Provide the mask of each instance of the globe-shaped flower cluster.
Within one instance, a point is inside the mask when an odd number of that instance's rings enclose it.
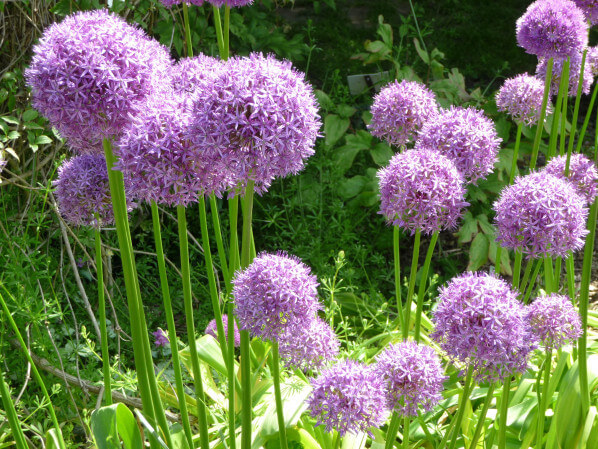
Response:
[[[424,124],[419,134],[416,148],[428,148],[435,149],[452,160],[468,182],[474,183],[480,179],[484,179],[493,169],[497,156],[501,140],[497,135],[493,122],[483,114],[483,112],[472,107],[464,108],[451,106],[451,108],[440,113]]]
[[[381,203],[381,212],[390,224],[404,228],[414,233],[419,229],[426,235],[442,229],[450,229],[456,227],[457,221],[461,216],[464,207],[469,204],[464,200],[465,190],[463,177],[451,160],[437,151],[421,148],[397,154],[392,158],[388,166],[379,170],[377,174],[379,180]]]
[[[598,2],[595,0],[573,0],[577,6],[584,14],[587,20],[593,25],[598,24]]]
[[[506,80],[496,94],[496,103],[499,110],[508,113],[516,122],[520,122],[530,126],[537,123],[540,117],[544,91],[544,83],[538,78],[529,75],[525,73]],[[552,110],[551,104],[547,104],[546,114],[550,114]]]
[[[569,96],[576,96],[579,86],[582,57],[582,53],[576,52],[569,56],[570,63],[569,68],[569,84],[568,88]],[[553,62],[552,76],[550,82],[550,95],[557,95],[561,81],[562,71],[567,58],[555,58]],[[586,61],[584,65],[582,88],[582,94],[589,94],[593,79],[592,66],[589,62],[586,56]],[[536,68],[536,73],[539,78],[544,80],[546,76],[548,58],[541,58]]]
[[[368,127],[373,135],[393,145],[399,146],[407,144],[415,135],[425,122],[438,113],[438,106],[434,93],[420,82],[402,80],[401,82],[395,81],[382,89],[374,98],[374,102],[371,108],[372,118]]]
[[[275,177],[283,177],[301,170],[304,165],[304,160],[314,153],[313,147],[321,124],[317,111],[317,104],[311,87],[305,82],[303,74],[295,70],[288,61],[279,61],[272,57],[254,53],[245,58],[231,58],[213,79],[208,88],[198,90],[194,97],[189,138],[200,151],[202,164],[218,173],[226,173],[228,186],[233,190],[243,188],[251,179],[257,192],[265,191]]]
[[[585,201],[588,205],[592,203],[598,194],[598,171],[595,163],[584,155],[575,153],[577,154],[571,154],[568,176],[565,176],[566,162],[567,157],[565,155],[552,158],[544,169],[545,172],[572,183],[577,192]]]
[[[101,152],[101,139],[118,137],[127,123],[130,116],[135,114],[150,94],[159,91],[170,84],[169,71],[172,63],[167,50],[156,41],[150,38],[139,28],[128,24],[118,16],[103,10],[76,13],[49,27],[33,50],[34,54],[31,65],[26,71],[26,79],[32,90],[33,104],[67,140],[71,148],[81,153]]]
[[[71,224],[97,227],[114,224],[114,218],[109,186],[106,162],[102,154],[96,155],[80,155],[67,160],[59,167],[57,179],[54,183],[56,200],[58,204],[59,211],[65,220]]]
[[[523,16],[518,19],[516,25],[517,43],[529,53],[534,54],[541,58],[560,57],[566,57],[583,50],[588,44],[588,25],[582,11],[570,0],[538,0],[529,6]]]
[[[588,232],[585,228],[588,211],[582,198],[571,183],[545,172],[536,172],[517,179],[513,185],[505,188],[494,206],[496,212],[495,221],[497,232],[497,241],[504,247],[519,251],[531,258],[566,256],[569,251],[579,250],[584,245],[584,239]]]
[[[389,413],[386,405],[385,384],[383,378],[375,373],[372,368],[352,360],[344,360],[322,371],[320,375],[311,381],[312,391],[306,402],[311,416],[317,419],[317,425],[324,425],[328,433],[336,429],[342,437],[348,432],[352,433],[367,432],[370,427],[377,427],[383,424]]]
[[[534,348],[531,330],[526,319],[524,306],[517,299],[516,294],[505,281],[486,273],[478,272],[467,272],[449,281],[440,291],[438,306],[433,315],[435,329],[432,336],[452,360],[472,369],[475,377],[478,381],[496,381],[524,371],[527,367],[529,355]]]
[[[581,336],[581,319],[579,314],[575,309],[569,297],[557,294],[551,294],[536,298],[527,308],[527,316],[532,328],[532,332],[541,343],[548,349],[553,350],[558,349],[570,342],[575,340]]]
[[[172,70],[172,84],[175,94],[187,97],[192,97],[194,93],[202,89],[210,89],[212,81],[224,67],[224,63],[218,59],[202,54],[189,58],[184,58],[178,61],[174,66]]]
[[[389,345],[377,358],[373,370],[386,381],[386,396],[389,409],[398,411],[401,415],[416,416],[420,410],[426,412],[432,409],[440,400],[443,383],[446,378],[438,356],[431,347],[411,341],[407,341],[396,344]]]
[[[302,263],[298,258],[280,252],[276,254],[266,253],[259,254],[247,268],[241,271],[237,272],[233,280],[233,288],[232,293],[236,303],[235,312],[241,329],[249,331],[251,335],[267,340],[277,339],[287,331],[295,327],[308,326],[321,306],[318,300],[317,291],[318,282],[308,266]]]
[[[210,335],[216,339],[218,339],[217,330],[217,324],[215,319],[212,319],[208,324],[204,332],[205,334]],[[233,332],[234,346],[236,347],[240,346],[240,334],[237,326],[235,321],[233,320],[234,325],[233,328]],[[225,338],[228,340],[229,333],[228,332],[228,315],[224,314],[222,316],[222,320],[224,331]]]

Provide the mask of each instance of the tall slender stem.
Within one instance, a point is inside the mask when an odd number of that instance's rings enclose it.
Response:
[[[227,327],[228,331],[227,336],[228,352],[227,350],[228,362],[227,378],[228,386],[228,405],[229,445],[229,449],[236,449],[236,433],[235,410],[235,401],[236,395],[235,391],[236,387],[235,368],[234,362],[235,358],[234,350],[235,344],[235,336],[234,327],[235,323],[233,313],[233,305],[230,301],[227,306]]]
[[[185,35],[187,50],[187,57],[193,57],[192,39],[191,34],[189,17],[188,10],[187,2],[183,2],[183,14],[185,31]]]
[[[415,319],[415,329],[414,338],[417,343],[420,339],[421,323],[421,316],[423,312],[423,299],[426,288],[429,270],[431,261],[439,233],[439,231],[435,231],[431,239],[427,252],[422,271],[422,274],[418,290],[416,314]]]
[[[17,449],[28,449],[28,448],[15,406],[12,400],[8,386],[5,382],[2,370],[2,364],[0,364],[0,395],[12,434],[16,448]]]
[[[574,301],[576,296],[575,291],[575,270],[573,253],[570,250],[566,261],[567,287],[568,287],[568,294],[571,300]]]
[[[410,321],[411,307],[412,299],[414,294],[419,254],[421,234],[421,230],[419,228],[416,232],[415,236],[410,275],[407,298],[406,297],[405,311],[404,328],[402,329],[403,333],[403,339],[407,339],[409,333]]]
[[[553,270],[552,259],[548,256],[544,256],[544,265],[545,285],[545,289],[547,293],[551,293],[555,291],[554,286],[554,275]]]
[[[568,96],[569,87],[570,70],[570,62],[568,59],[564,67],[561,75],[562,79],[561,81],[565,80],[563,99],[562,102],[562,109],[560,118],[561,130],[560,128],[559,147],[559,155],[564,155],[565,153],[566,124],[567,118]]]
[[[522,253],[520,250],[516,250],[515,255],[515,260],[513,274],[513,285],[515,288],[519,288],[520,277],[521,273],[522,257]]]
[[[199,360],[197,351],[193,313],[192,295],[190,275],[189,254],[187,230],[186,212],[184,206],[179,205],[177,208],[177,217],[180,248],[181,273],[183,289],[184,304],[190,356],[192,367],[197,405],[197,409],[200,432],[200,444],[202,449],[209,449],[207,414],[203,384]]]
[[[252,442],[251,434],[252,430],[252,392],[251,371],[250,348],[250,339],[248,331],[241,330],[241,364],[242,386],[242,426],[241,449],[250,449]],[[241,268],[244,269],[249,265],[251,254],[251,240],[254,182],[250,179],[247,183],[245,190],[243,213],[243,223],[241,253]]]
[[[532,259],[531,259],[527,261],[523,277],[519,284],[517,288],[519,289],[521,293],[524,293],[527,285],[527,283],[531,274],[531,271],[534,265],[538,263],[539,262],[536,262]]]
[[[226,356],[227,350],[226,337],[224,332],[224,328],[222,320],[222,314],[219,302],[219,296],[216,283],[208,233],[205,200],[203,194],[199,199],[200,223],[204,256],[208,280],[211,301],[217,329],[217,334],[224,362],[228,361]]]
[[[280,371],[279,350],[278,341],[274,340],[272,343],[272,359],[273,379],[277,416],[279,433],[280,445],[281,449],[288,449],[286,434],[286,427],[284,419],[280,383]]]
[[[509,176],[509,185],[512,185],[517,167],[518,156],[523,126],[523,122],[519,122],[517,128],[516,137],[516,141],[513,153],[513,156],[511,168]]]
[[[230,7],[227,2],[225,5],[225,10],[224,29],[223,33],[224,53],[224,60],[228,59],[230,52],[229,44],[230,14]]]
[[[568,61],[566,61],[562,68],[558,92],[557,93],[557,99],[553,113],[553,117],[550,135],[549,138],[549,143],[547,155],[547,159],[551,158],[555,155],[558,138],[558,126],[561,114],[561,110],[563,101],[563,97],[568,91],[568,85],[564,87],[565,78],[564,74],[568,73]]]
[[[226,285],[230,280],[230,275],[227,260],[226,252],[224,246],[222,235],[217,202],[215,197],[213,194],[209,196],[210,202],[210,207],[212,218],[212,222],[214,229],[214,233],[216,241],[218,253],[220,261],[220,265],[224,280]]]
[[[483,408],[480,414],[473,437],[469,446],[470,449],[474,449],[477,447],[477,443],[481,435],[482,430],[484,427],[485,418],[486,418],[489,407],[492,401],[495,387],[495,383],[492,383],[489,387],[484,403]]]
[[[578,154],[581,150],[581,146],[582,146],[585,135],[593,109],[594,104],[598,93],[598,83],[595,83],[590,102],[584,120],[577,143],[575,151]]]
[[[106,311],[104,289],[103,264],[101,246],[101,237],[99,228],[94,228],[95,240],[95,254],[97,275],[98,293],[98,302],[100,331],[103,374],[104,386],[104,399],[105,405],[112,405],[111,382],[110,363],[109,356],[106,317]]]
[[[216,33],[217,43],[219,51],[220,56],[222,60],[226,60],[225,53],[225,47],[222,28],[221,18],[220,11],[219,7],[214,5],[212,9],[213,9],[214,23]]]
[[[470,391],[472,386],[473,371],[471,367],[468,367],[467,373],[463,389],[458,408],[458,410],[453,429],[451,443],[448,449],[455,449],[456,443],[464,413],[466,407],[464,406],[469,398]]]
[[[498,439],[498,445],[499,449],[506,449],[506,431],[508,410],[510,391],[511,378],[507,377],[504,382],[503,387],[500,404],[499,426]]]
[[[410,428],[410,418],[408,415],[404,416],[403,425],[403,436],[402,447],[403,449],[407,449],[409,448]]]
[[[535,283],[539,273],[540,269],[541,268],[543,264],[543,260],[539,259],[537,262],[529,282],[529,285],[525,294],[524,301],[523,301],[526,305],[534,289]]]
[[[397,304],[397,311],[399,319],[401,331],[405,328],[404,322],[404,318],[402,301],[401,296],[401,286],[400,263],[400,228],[397,226],[393,226],[393,244],[394,266],[395,288],[395,293]]]
[[[186,397],[182,375],[181,365],[179,357],[178,342],[171,299],[166,270],[162,239],[161,234],[161,228],[158,207],[155,201],[151,201],[151,208],[154,239],[156,250],[159,275],[163,301],[168,329],[169,340],[170,344],[177,396],[184,432],[190,449],[193,448],[192,434],[187,406]]]
[[[532,150],[532,154],[530,164],[530,170],[534,169],[536,165],[539,148],[546,115],[546,112],[549,96],[552,76],[553,62],[552,56],[548,61],[547,66],[544,87],[543,101],[542,102],[540,118],[538,122],[535,136]]]
[[[539,404],[536,439],[536,444],[535,449],[542,449],[543,445],[545,414],[547,406],[548,395],[550,374],[552,355],[552,351],[547,348],[546,357],[544,363],[544,379],[541,396]],[[538,374],[542,377],[542,371]]]
[[[573,146],[577,125],[578,116],[583,87],[584,76],[584,72],[587,54],[587,47],[583,52],[580,70],[578,77],[578,86],[573,115],[571,124],[570,137],[567,152],[567,159],[570,160],[570,156],[572,153]],[[587,113],[591,113],[591,108],[589,108]]]
[[[239,269],[240,265],[238,234],[238,221],[239,195],[234,195],[236,196],[228,200],[229,212],[229,230],[230,236],[229,253],[229,271],[231,275],[227,287],[227,292],[231,292],[232,285],[230,281],[233,277],[235,271]]]
[[[385,449],[392,449],[397,436],[400,425],[400,415],[395,409],[392,414],[391,420],[387,430],[385,442]]]

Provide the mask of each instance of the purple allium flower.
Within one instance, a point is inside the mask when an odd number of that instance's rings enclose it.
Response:
[[[337,357],[339,352],[340,343],[333,330],[326,322],[318,317],[315,317],[308,326],[299,325],[288,329],[279,338],[279,347],[280,355],[288,368],[292,367],[296,367],[304,371],[308,371],[319,370],[326,364]]]
[[[197,90],[210,88],[210,84],[224,66],[221,60],[202,54],[200,54],[192,58],[183,58],[177,62],[172,71],[172,81],[175,94],[187,96],[192,96]]]
[[[569,174],[565,178],[566,159],[566,155],[562,156],[558,156],[551,159],[544,169],[545,172],[568,181],[572,183],[577,192],[585,201],[588,205],[592,204],[595,198],[598,194],[598,171],[594,162],[582,154],[572,154],[570,159]]]
[[[218,340],[216,319],[212,319],[207,326],[205,330],[205,334],[211,335],[217,340]],[[240,334],[236,323],[233,319],[234,327],[233,331],[234,337],[233,335],[234,341],[234,346],[236,347],[240,346]],[[222,321],[224,329],[225,338],[226,338],[228,342],[228,317],[225,313],[222,316]]]
[[[121,17],[103,10],[76,13],[46,29],[40,41],[34,48],[34,54],[31,65],[26,71],[26,79],[32,90],[33,104],[68,141],[71,147],[81,153],[91,153],[101,151],[102,138],[116,138],[150,93],[157,91],[170,84],[168,73],[172,63],[166,48],[146,35],[142,29],[127,24]]]
[[[492,172],[497,156],[501,139],[497,135],[493,122],[483,114],[483,112],[472,107],[464,108],[451,106],[451,108],[440,113],[424,124],[420,132],[415,148],[429,148],[434,149],[451,159],[467,181],[475,184],[479,179],[483,179]]]
[[[565,57],[581,50],[588,45],[588,25],[581,10],[570,0],[538,0],[530,5],[524,14],[517,20],[516,31],[518,44],[525,49],[527,53],[534,54],[540,57]]]
[[[588,47],[587,50],[586,63],[591,71],[593,77],[598,76],[598,46],[594,46],[592,47]]]
[[[169,340],[167,335],[166,334],[162,329],[159,328],[151,334],[155,337],[155,345],[158,347],[165,347],[169,344]]]
[[[394,155],[388,166],[379,170],[377,174],[379,180],[381,203],[381,212],[389,224],[402,227],[409,230],[413,233],[419,228],[425,234],[430,234],[441,229],[450,229],[456,227],[457,220],[461,217],[464,207],[470,204],[464,201],[465,190],[463,177],[451,160],[437,151],[422,148],[407,151]]]
[[[236,304],[235,313],[239,321],[240,328],[266,340],[276,339],[290,327],[299,326],[308,326],[321,306],[318,300],[317,291],[318,282],[308,266],[304,264],[296,257],[280,252],[276,254],[264,253],[259,254],[247,268],[236,273],[233,282],[233,295]]]
[[[587,20],[593,25],[598,23],[598,0],[573,0],[578,7],[584,14]]]
[[[374,98],[374,102],[371,108],[372,119],[368,127],[373,135],[382,139],[391,145],[404,145],[413,138],[425,122],[438,113],[439,107],[434,94],[422,83],[404,80],[400,82],[395,81],[382,89]]]
[[[527,308],[527,316],[534,334],[538,339],[546,348],[551,350],[558,349],[581,336],[581,319],[579,314],[575,309],[569,297],[564,295],[552,294],[545,296],[541,296],[535,299]]]
[[[220,7],[226,4],[230,7],[240,7],[252,4],[254,0],[206,0],[206,1],[214,6],[219,7]]]
[[[489,274],[480,272],[466,272],[452,280],[440,290],[439,303],[433,315],[435,330],[431,335],[452,360],[466,365],[473,369],[474,376],[479,381],[493,381],[500,380],[526,369],[529,355],[534,348],[531,330],[525,316],[524,306],[517,299],[517,295],[505,281]]]
[[[505,188],[494,206],[496,213],[497,241],[504,247],[521,251],[530,258],[538,258],[546,256],[556,256],[565,257],[569,251],[576,251],[583,247],[584,239],[588,232],[585,228],[588,211],[582,198],[571,183],[545,172],[536,172],[516,179],[514,184]]]
[[[536,124],[540,118],[544,92],[544,85],[543,81],[526,73],[506,80],[496,94],[496,103],[499,110],[508,113],[517,123],[521,122],[528,126]],[[546,115],[550,114],[552,110],[550,103],[547,104]]]
[[[315,141],[321,124],[317,111],[317,104],[311,87],[304,80],[305,76],[294,69],[289,61],[278,61],[274,57],[253,53],[247,58],[230,58],[209,86],[196,92],[192,114],[192,124],[189,137],[201,152],[203,166],[213,167],[214,172],[226,174],[229,187],[233,189],[244,188],[249,179],[253,179],[257,193],[265,191],[275,177],[283,177],[291,173],[296,173],[304,167],[304,160],[313,154]]]
[[[65,161],[58,170],[58,176],[54,182],[56,199],[60,213],[66,221],[74,225],[94,226],[98,227],[114,223],[114,218],[109,186],[106,162],[103,154],[95,155],[80,155]],[[99,223],[96,219],[94,214],[98,215]]]
[[[170,9],[172,6],[180,4],[184,1],[182,0],[160,0],[160,1],[165,7]],[[206,0],[188,0],[184,2],[188,4],[192,4],[198,6],[202,6],[205,1]]]
[[[181,101],[174,95],[164,97],[152,97],[140,113],[133,117],[130,124],[126,129],[115,151],[119,157],[117,168],[122,171],[130,183],[130,192],[133,197],[148,202],[155,201],[160,204],[175,205],[185,205],[197,201],[198,195],[217,193],[224,189],[224,180],[208,166],[202,164],[198,148],[191,145],[186,136],[190,121],[190,116]]]
[[[577,96],[577,92],[579,84],[579,77],[581,69],[582,56],[581,53],[575,53],[570,56],[569,81],[569,96]],[[556,96],[558,93],[562,72],[566,58],[554,58],[550,89],[550,95]],[[593,80],[592,67],[587,60],[584,66],[584,71],[582,89],[582,94],[589,94]],[[549,59],[543,58],[539,62],[536,68],[536,73],[539,78],[545,80],[548,60]]]
[[[313,389],[306,401],[312,417],[317,418],[317,425],[324,424],[328,433],[336,429],[342,437],[348,432],[354,433],[367,432],[370,427],[377,427],[383,424],[387,417],[389,412],[386,406],[385,381],[369,367],[359,362],[351,360],[344,360],[323,371],[319,376],[311,381]]]
[[[376,358],[376,365],[372,369],[387,382],[386,392],[388,407],[397,411],[402,415],[417,416],[418,410],[429,411],[439,402],[442,397],[443,382],[447,379],[437,354],[431,347],[411,341],[406,341],[390,345]]]

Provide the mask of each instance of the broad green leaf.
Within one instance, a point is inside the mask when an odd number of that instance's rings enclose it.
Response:
[[[361,449],[365,448],[365,446],[367,439],[367,435],[362,432],[357,433],[359,434],[348,433],[343,437],[341,445],[341,449]]]
[[[425,64],[429,65],[430,63],[430,58],[428,53],[422,48],[420,43],[418,39],[414,38],[413,40],[415,48],[418,54]]]
[[[511,122],[506,119],[507,118],[501,117],[495,122],[495,128],[498,135],[503,141],[503,142],[507,142],[509,139],[510,132],[511,126]]]
[[[377,40],[375,41],[366,41],[365,45],[365,49],[370,52],[374,53],[378,53],[385,54],[390,53],[391,49],[384,42]]]
[[[589,445],[591,435],[598,433],[598,422],[597,418],[598,414],[597,410],[595,406],[591,406],[585,420],[580,443],[578,447],[581,449],[592,448],[596,448],[596,444],[593,440]],[[596,439],[596,437],[593,438]]]
[[[213,337],[209,335],[205,335],[196,340],[196,346],[198,357],[212,368],[224,375],[226,375],[227,372],[225,363],[222,357],[222,353],[219,345]],[[191,374],[192,370],[189,369],[191,365],[190,358],[190,353],[189,346],[179,352],[181,360],[188,369]]]
[[[337,106],[336,110],[339,116],[344,118],[348,118],[355,114],[356,110],[356,108],[346,104],[341,104]]]
[[[458,232],[458,242],[461,244],[471,242],[473,238],[474,234],[478,233],[478,224],[477,219],[473,218],[471,212],[467,211],[464,216],[462,222],[463,223]]]
[[[350,124],[350,120],[347,118],[343,118],[335,114],[330,114],[325,117],[324,124],[325,142],[327,146],[333,146],[346,132]]]
[[[379,15],[378,20],[379,24],[377,29],[377,33],[388,46],[392,48],[393,42],[393,33],[392,28],[390,24],[384,23],[384,17],[381,15]]]
[[[51,428],[46,434],[46,449],[66,449],[63,443],[61,438],[58,434],[57,428]]]
[[[469,251],[469,263],[467,267],[467,271],[476,271],[483,265],[487,262],[488,258],[489,248],[489,243],[487,237],[483,233],[478,233],[471,243]]]
[[[52,143],[52,139],[49,137],[45,135],[41,135],[36,138],[34,143],[37,145],[48,144]]]
[[[22,119],[24,122],[28,122],[32,120],[33,120],[38,117],[38,112],[34,109],[28,109],[23,113],[22,118]]]
[[[10,116],[0,116],[0,120],[1,119],[10,124],[19,125],[20,123],[20,122],[17,118]]]
[[[298,377],[294,376],[285,380],[281,385],[281,392],[283,407],[283,415],[286,428],[294,427],[301,417],[302,413],[306,410],[307,406],[305,401],[311,391],[311,386]],[[278,434],[278,425],[275,400],[274,399],[274,388],[273,384],[260,402],[264,402],[268,405],[258,425],[260,429],[260,435],[264,438]]]
[[[119,449],[122,447],[125,449],[143,449],[143,444],[140,431],[136,420],[132,412],[123,403],[119,403],[100,408],[92,413],[90,425],[93,437],[96,443],[97,449]]]
[[[332,159],[336,167],[343,173],[347,171],[351,167],[356,156],[361,150],[361,148],[348,145],[344,145],[335,149],[332,155]]]
[[[365,176],[357,175],[351,178],[344,179],[339,186],[338,193],[342,199],[349,199],[354,197],[362,191],[368,180]]]
[[[380,166],[383,166],[387,164],[394,154],[391,148],[385,143],[378,143],[371,149],[370,153],[374,162]]]
[[[512,276],[512,270],[510,264],[509,251],[503,248],[501,252],[501,263],[500,272],[507,275]],[[495,264],[496,260],[496,254],[498,246],[496,242],[490,240],[489,251],[489,259],[491,263]]]

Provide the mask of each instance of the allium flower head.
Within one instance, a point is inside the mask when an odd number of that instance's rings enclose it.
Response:
[[[588,205],[592,204],[595,198],[598,194],[598,171],[594,162],[582,154],[572,154],[570,159],[569,174],[565,178],[566,156],[558,156],[551,159],[544,169],[545,172],[568,181],[572,183],[577,192],[585,201]]]
[[[368,127],[373,135],[382,139],[391,145],[404,145],[412,139],[425,122],[438,113],[439,107],[434,94],[422,83],[404,80],[400,82],[395,81],[382,89],[375,97],[371,108],[372,120]]]
[[[295,367],[305,371],[319,370],[326,364],[336,358],[339,352],[340,343],[333,330],[326,322],[317,316],[309,325],[301,325],[288,329],[279,337],[279,347],[280,355],[287,367]]]
[[[205,0],[214,6],[219,7],[220,7],[226,4],[230,7],[240,7],[252,4],[254,0]]]
[[[553,294],[545,296],[541,296],[535,299],[527,308],[527,316],[534,334],[545,347],[553,350],[558,349],[581,336],[581,319],[579,314],[573,306],[569,297],[563,295]]]
[[[117,138],[132,114],[136,113],[149,94],[161,89],[170,83],[168,74],[172,63],[167,50],[156,41],[147,36],[142,29],[128,24],[118,16],[102,10],[75,13],[46,29],[39,43],[35,46],[32,62],[25,75],[28,83],[32,90],[33,104],[68,141],[72,148],[82,153],[100,152],[102,138]]]
[[[569,76],[569,96],[577,96],[579,81],[579,77],[581,70],[582,54],[578,52],[570,55]],[[550,95],[557,96],[561,80],[562,72],[566,58],[555,58],[553,62],[550,90]],[[594,77],[592,71],[592,67],[587,58],[584,67],[582,89],[582,94],[589,94]],[[539,78],[545,80],[548,60],[547,58],[541,58],[536,68],[536,73]]]
[[[418,228],[425,234],[430,234],[438,230],[454,228],[463,211],[464,207],[469,204],[464,200],[465,190],[463,177],[451,160],[437,151],[422,148],[407,151],[394,155],[388,166],[379,170],[377,174],[379,180],[381,203],[381,211],[388,223],[410,230],[413,234]]]
[[[159,347],[165,347],[169,344],[169,340],[167,335],[166,334],[162,329],[159,328],[151,334],[155,337],[155,345]]]
[[[298,258],[280,252],[276,254],[264,253],[259,254],[245,270],[237,272],[233,281],[233,295],[236,304],[235,313],[238,317],[240,328],[266,340],[276,339],[288,329],[299,325],[308,326],[321,306],[318,300],[317,291],[318,282],[308,266],[302,263]]]
[[[58,170],[58,175],[56,181],[54,181],[55,193],[59,211],[66,221],[74,225],[93,226],[98,227],[114,223],[114,218],[109,186],[106,162],[102,154],[96,155],[85,155],[77,156],[65,161]],[[100,221],[96,220],[96,213]]]
[[[474,184],[478,179],[483,179],[492,172],[497,156],[501,140],[497,135],[493,122],[483,114],[483,112],[472,107],[464,108],[451,106],[451,108],[440,113],[424,124],[420,132],[415,148],[429,148],[437,150],[452,160],[467,181]]]
[[[496,212],[495,221],[497,229],[497,241],[504,247],[521,251],[532,259],[547,256],[556,256],[565,257],[569,251],[579,250],[584,245],[584,239],[588,232],[585,228],[588,211],[582,198],[571,183],[545,172],[536,172],[516,179],[514,184],[505,188],[494,206]]]
[[[175,5],[181,4],[184,0],[160,0],[160,1],[166,8],[170,8]],[[206,0],[186,0],[185,3],[190,4],[192,4],[198,6],[202,6],[205,1]]]
[[[505,281],[486,273],[478,272],[467,272],[454,278],[445,286],[441,288],[438,306],[433,315],[435,329],[432,336],[452,360],[472,367],[475,378],[479,381],[493,381],[500,380],[526,369],[530,352],[534,349],[531,330],[525,316],[524,306],[517,299],[516,294]]]
[[[388,407],[392,410],[398,411],[401,415],[416,416],[419,410],[426,412],[431,410],[440,400],[444,380],[448,378],[445,375],[438,356],[431,347],[411,341],[406,341],[390,345],[376,358],[376,364],[372,369],[387,382],[386,392]]]
[[[228,183],[231,189],[243,188],[250,178],[255,182],[255,188],[258,193],[266,190],[274,178],[298,172],[304,167],[304,160],[313,154],[315,141],[321,124],[317,111],[317,104],[311,87],[306,83],[304,74],[295,70],[288,61],[279,61],[272,57],[254,53],[248,57],[228,59],[224,67],[206,89],[200,89],[196,92],[192,113],[192,124],[189,135],[191,139],[201,152],[204,165],[213,167],[216,172],[226,173]]]
[[[205,334],[213,336],[216,339],[218,339],[217,331],[217,327],[216,320],[212,319],[207,326],[205,330]],[[235,321],[233,320],[234,325],[233,334],[234,342],[234,346],[236,347],[240,346],[240,334],[237,326]],[[222,315],[222,320],[224,331],[225,336],[228,342],[228,316],[225,314]]]
[[[180,60],[173,66],[172,73],[172,83],[175,94],[187,96],[191,97],[194,93],[201,89],[210,88],[212,81],[224,66],[221,60],[202,54],[190,58],[184,58]]]
[[[586,64],[591,71],[593,77],[598,76],[598,46],[595,46],[587,48]]]
[[[587,20],[593,25],[598,23],[598,0],[573,0],[578,7],[584,14]]]
[[[581,50],[588,45],[588,26],[583,13],[571,0],[538,0],[529,6],[523,16],[517,20],[516,31],[518,44],[525,49],[527,53],[534,54],[540,57],[565,57]]]
[[[130,192],[133,197],[148,202],[155,201],[159,204],[174,205],[186,205],[197,200],[199,195],[220,192],[224,182],[220,174],[212,171],[211,167],[202,164],[198,149],[190,143],[186,135],[190,122],[190,117],[183,104],[177,96],[151,97],[140,113],[133,117],[117,146],[116,152],[119,157],[117,167],[130,182]]]
[[[506,80],[496,94],[496,103],[499,110],[508,113],[517,123],[521,122],[528,126],[536,124],[540,118],[542,102],[543,102],[544,86],[543,81],[538,78],[529,75],[526,73]],[[552,110],[551,104],[547,104],[546,114],[550,114]]]
[[[342,437],[348,432],[354,433],[367,432],[370,427],[377,427],[383,424],[388,415],[385,397],[385,383],[381,377],[374,373],[371,367],[352,360],[344,360],[323,371],[320,375],[311,381],[313,389],[307,401],[311,416],[317,419],[317,425],[324,424],[328,433],[336,429]]]

